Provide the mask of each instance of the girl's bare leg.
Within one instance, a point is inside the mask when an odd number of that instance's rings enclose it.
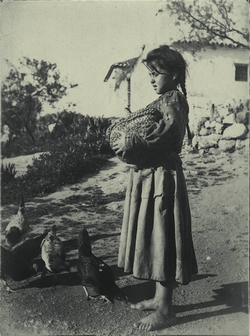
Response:
[[[173,283],[164,284],[156,281],[156,288],[155,297],[149,300],[143,301],[137,304],[131,306],[131,308],[136,309],[142,310],[151,309],[156,311],[153,313],[140,320],[140,321],[134,324],[134,327],[147,331],[160,329],[168,327],[176,321],[175,313],[172,305]]]
[[[146,300],[140,302],[135,304],[131,304],[131,308],[133,309],[142,310],[155,310],[157,309],[159,304],[159,300],[158,298],[160,295],[160,288],[158,289],[159,282],[158,284],[157,281],[155,287],[156,285],[155,291],[155,295],[152,299]]]

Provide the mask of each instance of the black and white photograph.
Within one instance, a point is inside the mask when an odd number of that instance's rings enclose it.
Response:
[[[249,120],[250,108],[249,85],[249,0],[93,0],[55,0],[35,1],[1,0],[1,22],[1,229],[0,334],[6,336],[70,335],[101,336],[194,335],[249,336]]]

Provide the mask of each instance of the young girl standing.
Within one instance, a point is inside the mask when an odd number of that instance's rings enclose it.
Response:
[[[155,311],[138,322],[134,326],[147,331],[161,329],[174,323],[176,318],[172,303],[172,296],[175,283],[185,285],[190,283],[192,274],[197,274],[197,264],[192,240],[191,227],[191,219],[186,184],[179,155],[188,123],[188,104],[186,100],[186,64],[181,54],[167,46],[162,46],[148,53],[147,58],[143,61],[149,71],[153,88],[160,97],[144,109],[156,109],[161,115],[159,120],[146,127],[144,133],[135,132],[129,133],[120,132],[121,137],[113,144],[113,150],[125,160],[135,165],[130,170],[125,202],[118,260],[118,266],[123,267],[125,272],[133,273],[135,278],[154,280],[156,284],[155,295],[152,299],[133,304],[131,308],[141,310],[153,310]],[[135,161],[140,152],[140,162]],[[178,90],[179,85],[183,93]]]

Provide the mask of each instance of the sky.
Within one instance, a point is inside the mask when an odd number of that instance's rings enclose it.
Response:
[[[114,108],[110,103],[112,95],[116,94],[111,87],[111,80],[105,83],[104,79],[110,67],[113,63],[135,57],[139,55],[144,44],[155,46],[162,43],[166,43],[178,36],[177,29],[166,13],[156,14],[158,10],[164,7],[164,1],[151,0],[143,1],[139,0],[129,1],[83,1],[61,1],[5,1],[1,3],[1,65],[2,69],[1,73],[2,81],[7,74],[8,69],[4,60],[8,59],[13,65],[18,65],[18,59],[24,56],[34,59],[56,63],[62,77],[67,78],[69,83],[78,83],[78,87],[70,90],[68,96],[63,98],[57,106],[57,110],[61,110],[67,106],[67,102],[75,103],[77,112],[94,116],[103,116],[108,117],[116,115]],[[47,106],[44,110],[43,114],[54,112]]]
[[[68,78],[69,83],[79,83],[78,87],[71,90],[68,96],[59,103],[59,109],[68,102],[73,102],[77,104],[77,111],[85,114],[101,116],[112,116],[115,112],[109,110],[110,88],[111,83],[103,81],[112,63],[139,56],[143,44],[149,44],[155,42],[160,23],[155,13],[162,7],[162,2],[156,1],[135,1],[96,1],[30,2],[26,1],[16,2],[2,2],[1,7],[2,55],[2,79],[6,76],[8,68],[6,67],[4,59],[7,59],[14,64],[18,64],[18,59],[24,56],[56,63],[62,76]]]

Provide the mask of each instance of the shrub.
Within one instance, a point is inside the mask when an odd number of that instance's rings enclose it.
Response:
[[[6,158],[32,154],[39,152],[47,151],[48,147],[49,135],[44,135],[37,140],[35,144],[31,142],[29,138],[26,136],[16,137],[9,140],[1,143],[1,155]]]
[[[106,130],[111,122],[109,119],[102,117],[91,117],[87,115],[78,114],[74,112],[69,112],[64,110],[59,116],[56,124],[51,134],[51,141],[59,142],[64,139],[70,140],[72,139],[79,144],[84,145],[87,151],[89,151],[93,154],[99,153],[102,146],[106,141]]]
[[[10,164],[11,163],[4,165],[3,163],[1,166],[1,179],[2,185],[7,184],[14,179],[17,172],[15,169],[15,164]]]
[[[1,189],[1,204],[3,205],[7,204],[12,203],[12,204],[17,203],[20,201],[20,194],[23,194],[24,198],[27,199],[27,194],[23,193],[23,191],[26,191],[25,187],[25,181],[21,178],[23,177],[14,177],[16,178],[8,182],[10,183],[4,184],[2,182]]]
[[[15,180],[8,188],[4,188],[2,195],[2,204],[5,204],[16,199],[16,194],[22,193],[26,199],[37,195],[50,193],[56,191],[64,185],[76,183],[81,178],[88,173],[98,170],[106,161],[106,156],[100,154],[101,145],[106,142],[105,132],[109,124],[109,120],[102,118],[93,118],[73,113],[64,112],[61,116],[51,135],[48,152],[40,155],[39,158],[34,158],[32,164],[27,167],[27,171],[25,175]]]
[[[55,191],[63,185],[75,183],[87,173],[97,170],[103,162],[104,158],[97,156],[91,156],[87,154],[82,146],[76,146],[72,148],[64,144],[63,148],[55,150],[47,154],[42,154],[39,158],[33,159],[33,164],[28,167],[26,175],[24,176],[31,191],[37,193],[50,193]]]

